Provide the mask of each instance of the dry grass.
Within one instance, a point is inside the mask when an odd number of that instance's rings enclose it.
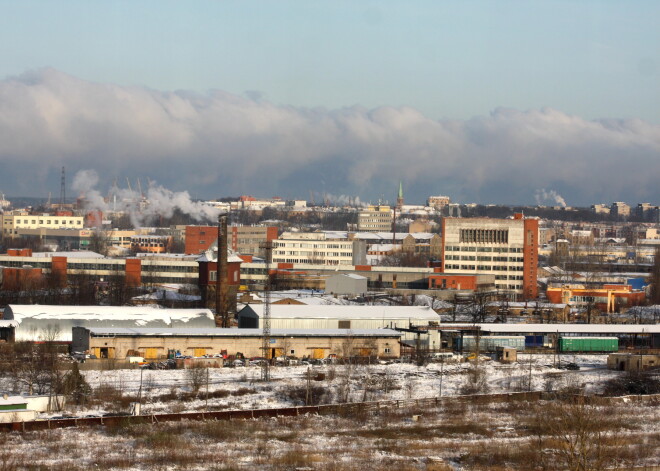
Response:
[[[153,470],[178,469],[223,471],[257,469],[268,471],[292,470],[365,471],[387,469],[410,471],[449,471],[454,465],[466,470],[530,470],[537,464],[547,470],[565,468],[565,457],[561,451],[565,443],[552,424],[562,424],[557,415],[579,405],[555,402],[551,403],[451,404],[446,407],[423,410],[416,408],[388,409],[371,412],[358,411],[340,416],[314,416],[266,418],[256,420],[185,422],[155,424],[121,425],[111,428],[72,429],[0,436],[0,471],[53,469],[71,471],[95,469],[132,470]],[[624,467],[652,463],[660,449],[659,410],[654,406],[620,404],[612,406],[590,406],[582,411],[590,421],[591,437],[599,437],[601,447],[600,462],[604,467],[615,460]],[[568,422],[576,434],[581,427]],[[550,456],[555,462],[543,459],[544,455]]]

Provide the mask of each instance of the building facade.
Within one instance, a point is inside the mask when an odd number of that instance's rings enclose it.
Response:
[[[228,226],[228,245],[232,250],[241,254],[263,256],[263,250],[260,246],[265,242],[277,239],[278,233],[277,227],[271,226]],[[185,235],[185,254],[199,254],[207,250],[217,240],[218,232],[217,226],[186,226]]]
[[[384,205],[369,205],[366,209],[359,212],[358,215],[358,219],[357,230],[361,232],[388,232],[392,230],[393,216],[390,206]]]
[[[327,233],[300,233],[286,232],[277,240],[273,242],[272,262],[277,263],[312,265],[357,265],[366,263],[366,243],[359,240],[349,241],[345,240],[328,238]]]
[[[497,289],[507,291],[523,299],[532,299],[537,298],[538,219],[525,219],[520,213],[512,219],[464,218],[445,218],[442,225],[443,271],[455,274],[491,274],[495,276],[495,285]]]
[[[30,214],[24,211],[13,211],[9,213],[0,214],[0,218],[3,237],[8,237],[12,238],[17,236],[19,229],[36,229],[40,228],[61,229],[82,229],[84,226],[84,219],[82,216],[64,215],[36,214]]]

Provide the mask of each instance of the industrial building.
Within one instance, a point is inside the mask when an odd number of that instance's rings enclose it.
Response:
[[[440,316],[428,306],[377,306],[343,305],[272,305],[270,313],[271,317],[271,328],[276,329],[379,329],[387,328],[394,329],[408,329],[412,326],[439,326]],[[238,311],[238,328],[260,328],[263,315],[264,306],[260,304],[251,304]],[[437,330],[428,329],[419,339],[424,347],[432,349],[439,348],[439,335]],[[401,339],[410,345],[414,345],[418,338],[416,333],[406,331]]]
[[[187,327],[202,328],[215,328],[214,314],[208,309],[165,309],[148,306],[133,307],[93,306],[57,306],[35,305],[8,305],[4,311],[4,320],[13,321],[15,326],[15,341],[46,341],[71,342],[72,327],[93,327],[122,328],[147,327],[166,329]]]
[[[442,235],[443,261],[442,272],[457,274],[491,274],[495,276],[495,285],[498,290],[506,291],[523,299],[537,299],[537,268],[539,232],[537,219],[524,218],[522,214],[516,214],[513,219],[463,218],[444,218],[442,222]]]
[[[264,256],[262,244],[267,241],[272,241],[278,238],[278,231],[277,227],[271,226],[228,226],[228,247],[234,251],[244,255],[249,255]],[[199,254],[209,249],[214,242],[217,246],[218,230],[217,226],[185,226],[185,254]]]
[[[120,328],[74,327],[73,332],[72,350],[93,353],[99,358],[114,358],[123,359],[129,356],[139,356],[148,359],[166,359],[171,352],[178,352],[183,356],[201,357],[207,355],[227,355],[275,358],[283,355],[300,358],[326,358],[331,355],[342,357],[365,356],[363,357],[396,358],[400,356],[400,332],[387,329],[272,329],[270,335],[270,350],[263,352],[263,333],[261,329],[207,328],[175,328],[171,329],[149,328]]]
[[[368,289],[368,281],[366,277],[355,274],[338,274],[336,275],[328,276],[325,281],[325,291],[327,294],[350,295],[354,296],[367,293]]]

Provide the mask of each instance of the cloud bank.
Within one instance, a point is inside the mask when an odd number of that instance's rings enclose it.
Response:
[[[48,181],[55,181],[63,164],[71,174],[81,169],[95,169],[100,177],[99,186],[110,186],[116,178],[145,175],[176,191],[187,190],[196,198],[244,194],[306,198],[309,192],[358,195],[365,201],[385,197],[393,202],[400,179],[403,183],[407,202],[422,201],[428,194],[446,194],[465,202],[534,203],[538,188],[551,188],[575,205],[618,200],[659,202],[660,148],[660,126],[635,119],[586,120],[550,108],[524,111],[503,108],[468,120],[433,120],[408,107],[309,109],[274,104],[253,93],[241,96],[215,90],[203,94],[187,91],[163,92],[135,86],[122,86],[85,81],[52,69],[43,69],[0,80],[0,190],[10,194],[33,194]]]

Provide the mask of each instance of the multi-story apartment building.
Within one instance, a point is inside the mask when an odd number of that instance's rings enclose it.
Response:
[[[84,226],[84,220],[83,216],[39,214],[30,214],[25,211],[14,211],[0,215],[3,237],[17,237],[19,229],[37,229],[41,228],[60,229],[82,229]]]
[[[371,205],[358,213],[358,219],[357,230],[361,232],[387,232],[392,230],[393,215],[390,206],[384,205]]]
[[[631,213],[631,209],[629,205],[624,202],[614,202],[611,206],[611,214],[618,217],[625,218],[629,217]]]
[[[464,218],[445,218],[442,225],[443,271],[458,274],[495,274],[495,285],[497,289],[509,291],[525,299],[537,298],[538,219],[527,219],[517,213],[513,219]]]
[[[366,242],[358,240],[349,241],[338,239],[329,239],[325,233],[296,233],[286,232],[277,240],[273,244],[272,262],[277,263],[325,265],[361,265],[366,263]]]
[[[277,227],[271,226],[228,226],[228,245],[232,250],[241,254],[247,254],[263,256],[263,250],[260,246],[265,242],[277,239],[278,233]],[[217,226],[187,226],[185,232],[185,254],[198,254],[208,249],[217,240],[218,230]]]
[[[447,206],[451,203],[451,199],[447,196],[429,196],[427,200],[427,206],[433,207],[437,210],[442,210],[446,206]]]

